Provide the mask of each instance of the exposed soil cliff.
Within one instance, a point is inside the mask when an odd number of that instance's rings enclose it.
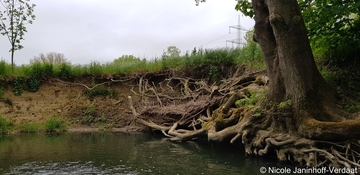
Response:
[[[160,87],[159,83],[171,77],[186,77],[192,79],[202,79],[208,81],[205,83],[211,83],[208,77],[209,67],[197,67],[197,68],[180,72],[167,70],[161,72],[137,74],[125,76],[120,76],[86,77],[78,78],[73,81],[66,81],[58,79],[48,79],[42,81],[39,91],[35,92],[30,92],[25,89],[21,95],[15,95],[12,80],[8,80],[5,86],[3,99],[9,100],[0,100],[0,114],[5,118],[13,122],[17,126],[26,123],[43,123],[53,117],[57,117],[66,122],[69,131],[93,131],[100,130],[129,132],[130,131],[144,131],[148,128],[134,121],[134,118],[128,102],[128,96],[132,96],[134,105],[137,109],[146,108],[150,111],[156,110],[156,108],[148,109],[157,102],[153,101],[144,102],[142,95],[137,93],[141,77],[150,81],[153,86]],[[223,68],[221,73],[229,77],[243,72],[244,68],[237,69],[232,66],[227,69]],[[172,122],[171,118],[167,118],[160,115],[148,116],[153,121]],[[174,91],[174,96],[181,95]],[[163,103],[171,103],[171,99],[170,101]],[[148,117],[143,119],[149,120]],[[147,103],[145,108],[144,103]]]

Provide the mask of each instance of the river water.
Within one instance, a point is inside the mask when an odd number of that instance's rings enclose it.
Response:
[[[243,153],[243,149],[235,146],[230,146],[226,144],[211,144],[205,141],[201,142],[190,142],[174,143],[163,138],[145,134],[136,135],[132,135],[117,133],[67,133],[65,134],[27,134],[11,136],[0,136],[0,174],[52,174],[56,175],[75,174],[108,174],[131,175],[173,175],[182,174],[187,175],[191,174],[198,175],[231,175],[235,174],[246,175],[252,175],[261,174],[258,169],[262,167],[276,166],[272,161],[256,158],[246,158]]]

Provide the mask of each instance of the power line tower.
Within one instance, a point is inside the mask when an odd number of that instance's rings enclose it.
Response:
[[[247,30],[242,26],[241,25],[240,19],[240,15],[238,15],[238,25],[229,26],[229,33],[231,33],[231,28],[236,29],[237,31],[237,38],[235,39],[230,40],[226,40],[226,48],[228,42],[232,43],[232,47],[234,43],[237,44],[236,47],[239,48],[243,47],[245,44],[246,43],[242,41],[242,35],[241,31],[249,31]]]

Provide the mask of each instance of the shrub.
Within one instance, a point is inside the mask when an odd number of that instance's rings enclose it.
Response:
[[[89,68],[89,73],[92,75],[101,75],[102,73],[102,65],[98,62],[94,62],[96,61],[92,62],[91,61]]]
[[[219,67],[213,66],[211,66],[209,72],[210,78],[213,82],[218,83],[220,82],[221,78],[221,73],[218,68]]]
[[[54,68],[53,64],[49,63],[44,63],[43,66],[43,76],[46,77],[53,77],[54,75]]]
[[[59,69],[56,75],[58,75],[56,76],[62,79],[72,81],[74,77],[72,70],[72,68],[69,64],[65,63],[61,63],[63,64],[60,64]]]
[[[206,49],[204,58],[205,64],[212,65],[224,65],[233,64],[235,60],[235,59],[231,54],[231,52],[234,50],[224,49],[214,49],[212,50],[207,50]]]
[[[0,76],[3,76],[7,74],[7,67],[8,67],[5,61],[3,60],[1,60],[0,63]]]
[[[106,97],[107,96],[111,98],[116,98],[117,94],[115,90],[108,89],[99,87],[97,88],[96,88],[89,90],[85,91],[85,95],[86,95],[88,99],[93,100],[95,97],[100,96]]]
[[[67,129],[66,125],[63,121],[56,117],[52,117],[52,118],[45,122],[45,131],[48,132],[65,131]]]
[[[14,81],[14,86],[13,91],[16,96],[18,96],[22,95],[25,82],[25,78],[23,77],[16,77]]]

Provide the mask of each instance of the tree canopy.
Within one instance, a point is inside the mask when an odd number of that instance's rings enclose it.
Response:
[[[179,57],[181,52],[181,50],[175,46],[168,46],[166,51],[164,51],[163,56],[164,57]]]
[[[343,1],[335,0],[318,1],[310,0],[299,0],[299,6],[301,7],[303,16],[308,29],[308,33],[315,55],[327,55],[336,59],[340,59],[349,56],[354,55],[354,53],[360,46],[360,1],[352,0]]]
[[[310,0],[298,0],[299,6],[306,26],[308,31],[308,36],[310,40],[310,43],[314,52],[315,56],[322,57],[327,57],[332,59],[332,61],[343,61],[350,57],[354,60],[354,55],[356,55],[360,46],[360,1],[352,0],[343,1],[335,0],[324,0],[320,1]],[[245,16],[254,17],[254,12],[252,7],[252,3],[247,0],[239,0],[235,8],[235,9],[241,11]]]
[[[120,64],[136,63],[141,61],[140,58],[138,58],[132,55],[122,55],[122,56],[114,60],[113,63]]]

